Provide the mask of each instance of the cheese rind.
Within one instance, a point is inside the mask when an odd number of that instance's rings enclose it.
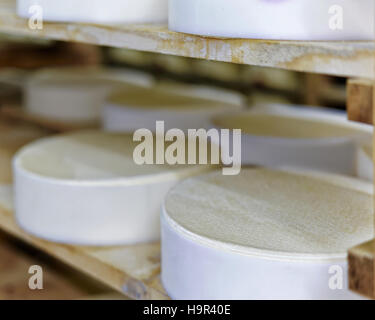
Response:
[[[348,249],[373,237],[373,221],[371,185],[357,179],[320,173],[281,171],[262,169],[243,169],[239,176],[228,177],[216,172],[183,181],[170,191],[165,201],[162,217],[162,281],[168,293],[175,299],[348,299],[359,298],[347,290],[331,290],[328,286],[333,265],[341,271],[344,283],[347,270],[346,253]]]
[[[322,111],[302,111],[294,111],[286,109],[278,111],[277,107],[274,111],[263,112],[259,110],[234,114],[220,115],[212,119],[212,124],[217,128],[242,129],[242,146],[241,150],[242,164],[272,167],[281,167],[285,166],[306,168],[355,176],[356,170],[355,158],[357,145],[362,141],[368,139],[372,136],[372,127],[350,122],[340,116]],[[216,139],[214,143],[218,144],[221,142]]]
[[[224,0],[170,0],[169,5],[169,28],[174,31],[214,37],[264,39],[287,40],[374,40],[374,2],[370,0],[364,0],[360,2],[353,0],[321,0],[313,2],[309,0],[289,1],[234,0],[230,1]],[[344,20],[345,27],[341,26]]]
[[[33,6],[37,5],[41,7],[43,11],[43,17],[44,21],[75,22],[102,23],[106,24],[111,23],[157,23],[166,22],[168,13],[167,0],[108,0],[104,1],[100,0],[81,0],[78,2],[74,0],[17,0],[17,11],[18,15],[25,18],[29,18],[37,13],[36,9],[30,10]]]
[[[127,132],[143,128],[155,131],[156,121],[164,121],[165,130],[174,129],[176,128],[182,130],[206,128],[210,126],[210,121],[211,117],[227,112],[241,110],[243,106],[215,100],[207,99],[196,96],[190,96],[179,94],[175,94],[167,90],[159,89],[157,87],[153,89],[143,89],[121,92],[113,94],[108,100],[103,112],[103,127],[109,131],[122,131]]]

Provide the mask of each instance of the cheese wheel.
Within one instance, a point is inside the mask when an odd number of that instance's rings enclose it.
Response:
[[[174,31],[200,35],[218,37],[287,40],[374,40],[374,2],[370,0],[357,1],[353,0],[291,0],[287,1],[259,0],[169,0],[169,28]]]
[[[39,237],[58,242],[88,245],[113,245],[155,241],[159,239],[160,231],[159,215],[163,199],[169,189],[181,179],[209,170],[209,166],[136,165],[133,158],[133,152],[137,144],[130,135],[105,133],[98,131],[85,131],[77,133],[58,136],[41,140],[24,147],[16,156],[14,162],[15,188],[15,209],[17,222],[26,231]]]
[[[351,175],[355,175],[355,155],[357,144],[364,139],[369,139],[372,135],[372,128],[368,126],[350,122],[339,115],[309,110],[292,113],[286,110],[282,111],[275,111],[264,112],[246,112],[216,116],[212,121],[213,125],[220,128],[235,129],[241,129],[242,135],[242,164],[259,165],[269,167],[280,167],[287,166],[308,168],[330,172]],[[222,144],[223,149],[228,148]],[[215,139],[214,143],[220,143]]]
[[[181,83],[169,81],[161,81],[156,84],[155,88],[160,90],[164,90],[173,94],[179,94],[185,96],[189,96],[222,102],[230,104],[239,105],[245,105],[245,98],[241,93],[237,92],[227,89],[220,88],[212,86],[197,84],[191,84]]]
[[[346,283],[347,271],[346,252],[349,248],[373,238],[372,185],[359,180],[337,175],[298,171],[278,171],[266,169],[243,169],[239,176],[223,176],[219,171],[183,181],[170,191],[166,198],[162,215],[162,281],[168,294],[175,299],[325,299],[356,298],[347,289]],[[341,281],[345,284],[342,290],[330,288],[331,279]]]
[[[371,142],[369,142],[358,146],[356,156],[357,156],[356,160],[356,164],[357,176],[361,178],[369,181],[373,181],[374,177],[374,173],[373,152],[373,147]]]
[[[139,0],[135,1],[131,0],[78,0],[66,0],[62,1],[58,0],[17,0],[17,9],[18,15],[24,18],[34,17],[40,12],[44,21],[73,22],[78,22],[99,23],[103,24],[112,23],[155,23],[166,22],[168,12],[167,7],[168,3],[167,0]],[[42,10],[42,13],[33,6],[38,5]]]
[[[39,116],[45,119],[62,122],[66,122],[85,125],[96,124],[100,122],[101,113],[105,100],[110,93],[120,87],[138,88],[139,84],[144,84],[136,77],[136,84],[128,83],[124,81],[130,78],[120,72],[112,72],[99,69],[69,68],[68,69],[56,70],[51,69],[38,72],[30,78],[25,87],[25,108],[28,113]],[[110,81],[110,75],[112,75],[112,79]]]
[[[112,95],[104,108],[102,123],[105,130],[112,131],[123,131],[128,132],[143,128],[155,131],[156,121],[164,121],[165,130],[177,128],[183,130],[205,128],[209,126],[211,117],[231,110],[236,111],[241,110],[242,106],[193,96],[187,96],[180,94],[175,94],[162,89],[153,88],[155,89],[143,89],[119,92]]]

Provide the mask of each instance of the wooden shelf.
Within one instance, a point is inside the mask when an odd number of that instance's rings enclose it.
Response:
[[[374,68],[374,58],[375,44],[369,41],[337,42],[274,41],[234,39],[208,38],[177,33],[169,31],[166,26],[146,25],[119,25],[105,26],[82,24],[45,23],[43,30],[29,30],[27,20],[17,17],[15,10],[15,0],[3,0],[0,4],[0,32],[67,41],[75,41],[107,46],[124,48],[197,58],[244,64],[281,68],[299,71],[346,76],[353,76],[373,78]]]
[[[58,259],[80,271],[88,275],[133,299],[169,299],[163,288],[160,281],[160,247],[159,243],[128,246],[110,247],[86,247],[62,245],[38,239],[23,232],[16,224],[12,212],[4,208],[0,202],[0,229]]]

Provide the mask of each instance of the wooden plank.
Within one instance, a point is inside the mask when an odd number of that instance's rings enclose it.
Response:
[[[375,299],[375,279],[374,275],[375,271],[374,267],[375,249],[375,240],[371,241],[356,247],[350,250],[348,255],[349,263],[349,288],[354,291],[365,296],[370,298]]]
[[[373,81],[366,79],[349,79],[347,83],[347,107],[348,119],[354,121],[370,124],[373,124],[373,105],[374,101],[373,96]]]
[[[160,247],[159,243],[133,245],[134,246],[104,247],[84,247],[63,245],[45,241],[34,237],[27,234],[18,227],[14,220],[12,212],[3,208],[0,203],[0,229],[58,259],[84,273],[90,276],[133,299],[169,299],[160,282]]]
[[[15,299],[30,300],[45,300],[56,299],[63,300],[78,299],[89,296],[104,295],[110,295],[110,289],[104,288],[97,283],[82,276],[78,277],[77,273],[62,265],[57,263],[53,260],[25,246],[24,246],[1,233],[0,234],[0,300],[11,300]],[[43,290],[31,290],[28,286],[29,277],[32,277],[28,272],[29,268],[34,265],[41,266],[43,271]]]
[[[373,53],[375,49],[375,44],[370,41],[333,42],[305,41],[280,41],[210,38],[202,37],[173,32],[169,31],[165,25],[116,25],[106,26],[84,24],[44,23],[43,30],[32,30],[28,28],[27,20],[18,18],[15,11],[15,0],[2,0],[0,6],[0,32],[4,32],[43,38],[80,42],[145,51],[204,59],[251,65],[274,67],[300,71],[321,73],[344,76],[373,77],[374,65]]]
[[[349,250],[348,258],[349,270],[349,288],[358,293],[370,298],[375,299],[375,262],[374,264],[375,256],[375,238],[374,240],[367,242]],[[366,81],[359,84],[368,88],[365,89],[365,99],[373,102],[367,107],[373,109],[375,106],[375,87],[371,81]],[[370,122],[369,113],[368,111],[363,113],[367,115],[367,121]],[[375,118],[375,114],[372,112],[372,123],[374,123]],[[375,147],[375,135],[372,139]],[[374,216],[374,227],[375,225],[375,214]],[[375,156],[374,158],[374,167],[375,165]],[[374,211],[375,209],[375,200],[374,202]],[[375,198],[375,192],[374,194],[374,200]]]

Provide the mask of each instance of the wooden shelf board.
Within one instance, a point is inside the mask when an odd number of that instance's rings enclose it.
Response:
[[[127,296],[134,299],[169,299],[160,282],[160,247],[159,243],[135,245],[131,246],[107,247],[86,247],[62,245],[42,240],[34,237],[26,233],[19,228],[15,222],[12,212],[5,209],[0,203],[0,229],[25,242],[60,260],[82,272],[87,274]]]
[[[75,41],[107,46],[124,48],[197,58],[243,64],[281,68],[299,71],[320,73],[344,76],[353,76],[373,78],[374,72],[374,58],[375,44],[369,41],[335,42],[279,41],[209,38],[177,33],[169,31],[166,26],[150,25],[113,25],[109,26],[67,23],[44,23],[43,30],[32,30],[28,28],[28,21],[17,17],[15,9],[15,0],[3,0],[0,4],[0,32],[10,33],[67,41]]]

